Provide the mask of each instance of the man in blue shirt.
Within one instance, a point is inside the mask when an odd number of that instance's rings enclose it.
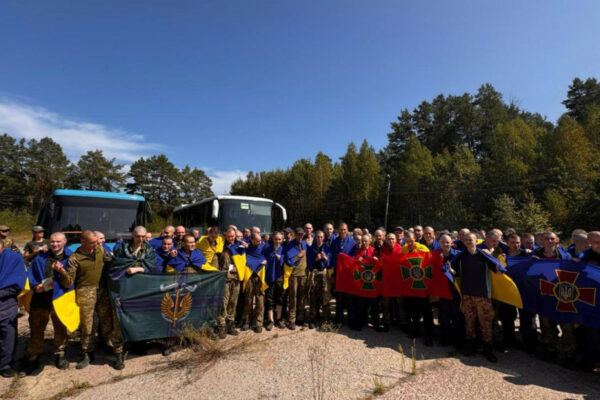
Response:
[[[357,243],[348,234],[348,226],[346,223],[342,222],[339,226],[338,230],[339,236],[334,239],[330,247],[331,257],[330,264],[335,271],[337,267],[337,256],[341,253],[351,256],[352,250]],[[339,326],[343,325],[343,308],[345,302],[348,308],[350,304],[350,296],[341,292],[336,292],[336,311],[335,324]],[[353,320],[352,310],[349,307],[349,321]]]

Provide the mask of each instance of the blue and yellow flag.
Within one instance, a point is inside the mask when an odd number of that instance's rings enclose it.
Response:
[[[202,236],[196,243],[196,249],[200,250],[203,254],[206,259],[206,263],[210,264],[213,258],[216,253],[222,253],[224,246],[224,242],[223,237],[219,235],[216,240],[216,244],[211,244],[208,236]]]
[[[52,271],[53,283],[53,299],[52,301],[54,309],[59,319],[65,326],[69,332],[73,332],[79,327],[80,319],[79,308],[76,301],[76,294],[74,289],[74,285],[68,288],[64,288],[59,282],[60,276],[56,271]],[[28,285],[33,293],[34,287],[41,283],[45,278],[47,262],[52,253],[50,251],[43,253],[39,253],[33,260],[27,272],[28,278]],[[69,248],[64,248],[64,258],[60,261],[66,271],[68,267],[67,261],[72,252]],[[29,297],[29,301],[32,301],[28,294],[24,294],[25,298]]]
[[[260,245],[254,247],[251,243],[245,250],[245,260],[244,271],[243,288],[245,289],[247,283],[253,274],[256,274],[261,279],[262,285],[262,290],[265,291],[268,287],[266,280],[266,259],[263,254],[263,250],[265,245],[261,243]]]
[[[600,268],[583,262],[577,262],[570,260],[551,260],[520,257],[522,258],[507,259],[508,275],[516,285],[522,298],[523,308],[539,315],[561,323],[577,323],[595,328],[600,328]]]

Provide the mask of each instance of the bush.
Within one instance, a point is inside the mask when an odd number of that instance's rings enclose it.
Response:
[[[30,235],[32,226],[36,224],[37,217],[26,212],[22,211],[0,210],[0,224],[3,224],[9,226],[13,235],[19,236],[26,235]]]

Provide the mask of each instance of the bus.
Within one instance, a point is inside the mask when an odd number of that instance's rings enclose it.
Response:
[[[287,213],[284,207],[270,199],[246,196],[220,195],[207,198],[195,203],[179,206],[173,212],[173,223],[192,229],[198,229],[203,235],[209,226],[218,226],[222,232],[230,225],[235,225],[238,229],[249,228],[254,226],[259,227],[262,233],[271,233],[283,228],[287,220]]]
[[[85,230],[102,231],[105,235],[107,244],[110,248],[118,239],[129,238],[134,227],[140,225],[145,225],[151,218],[149,206],[143,197],[138,195],[97,191],[60,189],[53,192],[41,207],[37,222],[37,224],[45,228],[46,237],[55,232],[63,232],[66,236],[71,249],[78,247],[81,232]]]

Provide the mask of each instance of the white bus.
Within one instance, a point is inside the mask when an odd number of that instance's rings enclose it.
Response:
[[[287,220],[287,213],[284,207],[270,199],[245,196],[221,195],[204,199],[198,202],[177,207],[173,212],[173,223],[179,225],[200,230],[205,234],[207,227],[216,225],[223,231],[230,225],[235,225],[239,230],[256,226],[260,228],[262,233],[269,233],[283,229]]]

